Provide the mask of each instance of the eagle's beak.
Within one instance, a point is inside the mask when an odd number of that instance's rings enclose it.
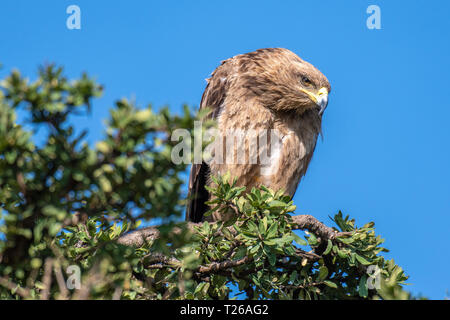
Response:
[[[325,88],[321,88],[318,92],[316,96],[317,102],[316,102],[320,109],[319,111],[319,115],[321,116],[325,110],[327,106],[328,102],[328,90]]]
[[[319,107],[319,115],[321,116],[326,108],[328,103],[328,89],[324,87],[317,92],[318,93],[313,93],[302,88],[301,90],[308,95],[313,102]]]

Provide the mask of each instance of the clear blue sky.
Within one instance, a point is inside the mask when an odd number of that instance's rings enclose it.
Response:
[[[449,265],[450,223],[450,125],[449,83],[450,65],[450,1],[363,1],[215,1],[98,1],[76,0],[43,1],[1,0],[0,5],[0,60],[5,67],[0,72],[1,77],[15,67],[33,79],[36,75],[36,67],[45,61],[65,65],[68,76],[75,77],[86,70],[106,87],[105,96],[95,102],[92,117],[75,120],[80,127],[89,127],[91,143],[102,137],[102,122],[115,99],[135,96],[139,104],[169,105],[176,112],[184,102],[197,107],[207,78],[222,59],[264,47],[286,47],[318,67],[329,78],[333,89],[323,123],[324,140],[319,142],[307,175],[300,185],[294,200],[299,213],[309,213],[326,222],[339,209],[355,218],[359,225],[375,220],[378,233],[385,238],[390,254],[410,274],[411,292],[438,299],[444,298],[450,287]],[[66,7],[72,3],[81,7],[81,30],[67,30],[66,25]],[[376,3],[381,9],[381,30],[369,30],[366,26],[366,7]]]

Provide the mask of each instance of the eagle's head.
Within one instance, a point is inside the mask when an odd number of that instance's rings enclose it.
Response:
[[[243,87],[247,89],[248,94],[253,95],[265,106],[276,112],[294,111],[301,114],[309,110],[317,112],[318,117],[322,115],[328,103],[328,95],[331,89],[330,85],[326,77],[316,68],[311,64],[303,60],[289,50],[281,48],[267,48],[239,56],[239,70],[243,83]]]

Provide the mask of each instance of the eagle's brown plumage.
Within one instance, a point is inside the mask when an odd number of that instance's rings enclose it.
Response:
[[[209,207],[203,203],[210,198],[205,186],[211,183],[210,176],[230,172],[232,177],[237,178],[237,185],[246,186],[248,191],[255,186],[264,185],[274,190],[284,189],[287,194],[293,196],[301,178],[305,174],[315,148],[317,138],[321,130],[321,115],[326,106],[330,86],[326,77],[316,68],[287,49],[277,48],[268,48],[236,56],[224,61],[212,74],[201,100],[200,108],[210,108],[211,112],[209,116],[217,120],[220,135],[225,136],[230,129],[253,130],[258,133],[275,128],[281,135],[281,146],[270,153],[268,163],[252,163],[248,162],[249,151],[253,146],[249,135],[244,135],[240,141],[246,152],[247,159],[244,163],[231,162],[192,164],[189,182],[189,201],[186,212],[186,220],[197,222],[204,220],[203,215]],[[237,150],[228,150],[224,146],[223,155],[229,155]],[[258,160],[266,150],[262,147],[257,152]],[[227,217],[213,215],[213,220],[226,219]]]

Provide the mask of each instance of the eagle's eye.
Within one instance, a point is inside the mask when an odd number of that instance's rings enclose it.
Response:
[[[302,76],[302,80],[301,78],[303,84],[308,87],[309,87],[313,85],[311,80],[307,77],[306,76]]]

